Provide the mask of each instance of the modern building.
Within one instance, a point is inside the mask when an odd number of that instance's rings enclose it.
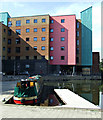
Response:
[[[48,73],[59,73],[59,71],[70,74],[76,72],[80,74],[85,68],[90,70],[91,72],[92,64],[92,7],[89,8],[81,12],[81,19],[76,19],[76,15],[64,15],[58,16],[42,15],[32,16],[16,17],[12,17],[7,13],[0,13],[0,21],[2,26],[2,47],[3,71],[6,72],[11,70],[12,71],[19,71],[16,69],[20,69],[19,72],[22,72],[27,70],[31,73],[35,72],[36,74],[43,73],[47,74]],[[9,65],[12,63],[11,68]],[[6,65],[8,65],[6,69]]]

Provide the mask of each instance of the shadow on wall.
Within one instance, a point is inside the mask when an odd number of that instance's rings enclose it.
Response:
[[[8,74],[27,74],[26,71],[27,71],[31,74],[47,74],[47,65],[48,63],[46,59],[41,54],[37,52],[36,47],[35,49],[31,46],[30,45],[28,40],[28,42],[20,37],[19,32],[15,33],[15,32],[8,28],[8,35],[7,52],[8,60],[3,60],[2,71],[7,73]]]

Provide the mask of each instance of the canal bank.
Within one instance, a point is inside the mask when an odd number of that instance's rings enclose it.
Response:
[[[99,88],[101,84],[101,77],[99,76],[81,76],[73,75],[75,76],[65,75],[50,75],[48,76],[43,76],[41,80],[39,81],[38,82],[40,88],[41,86],[41,90],[43,95],[42,96],[42,100],[40,101],[44,102],[47,99],[49,94],[51,93],[51,94],[53,93],[53,89],[68,89],[79,95],[89,101],[95,104],[95,105],[99,105]],[[11,88],[13,89],[16,84],[17,81],[24,78],[27,78],[27,76],[3,76],[3,81],[2,83],[3,85],[2,90],[9,90],[7,89],[11,90]],[[10,83],[11,87],[9,89],[8,87],[10,86],[8,86]],[[3,87],[5,87],[4,83],[5,85],[6,83],[6,88]]]
[[[13,95],[13,91],[7,91],[1,95],[0,96],[0,118],[101,118],[101,115],[102,111],[97,109],[84,109],[74,108],[64,107],[48,106],[50,107],[46,106],[28,106],[24,105],[8,104],[3,104],[2,100],[5,96],[5,98],[11,96],[9,95]]]

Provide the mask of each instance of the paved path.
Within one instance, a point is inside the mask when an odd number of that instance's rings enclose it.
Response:
[[[3,104],[2,101],[3,98],[6,97],[10,95],[10,91],[8,92],[7,92],[4,94],[0,95],[0,118],[101,118],[101,111],[99,110],[91,110],[85,109],[71,108],[67,108],[67,107],[65,108],[61,107],[63,108],[59,107],[60,108],[56,107],[52,107],[36,106],[27,106],[23,105],[7,104]]]

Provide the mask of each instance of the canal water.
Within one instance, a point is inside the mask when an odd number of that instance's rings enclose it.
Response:
[[[88,100],[96,105],[99,105],[99,88],[101,84],[101,81],[99,80],[73,80],[69,81],[65,81],[57,82],[59,81],[51,82],[52,81],[46,82],[45,80],[44,85],[48,86],[52,86],[56,89],[59,89],[57,88],[62,89],[68,89],[74,92],[84,98]]]
[[[68,89],[83,97],[96,105],[99,105],[99,88],[101,84],[101,81],[99,80],[70,80],[68,81],[58,81],[60,82],[56,81],[44,81],[44,82],[43,84],[47,86],[51,86],[56,89],[60,88],[58,89],[60,89],[64,88],[62,89]],[[2,92],[5,92],[9,90],[13,90],[16,85],[17,81],[2,81],[4,82],[0,82],[2,88]]]

